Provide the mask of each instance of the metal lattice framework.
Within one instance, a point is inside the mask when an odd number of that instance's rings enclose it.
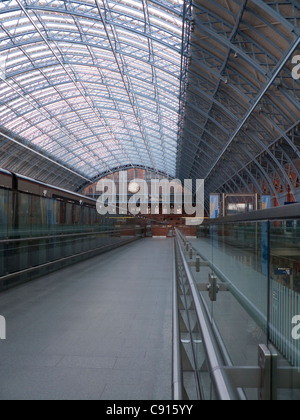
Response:
[[[180,106],[181,71],[183,51],[182,40],[186,38],[185,21],[189,22],[184,1],[179,0],[8,0],[0,3],[0,126],[12,135],[5,138],[8,143],[10,137],[20,143],[20,159],[25,146],[44,154],[53,161],[52,173],[44,174],[45,180],[54,182],[56,175],[55,161],[82,178],[82,184],[92,180],[101,172],[117,167],[142,165],[175,176],[177,147],[178,113]],[[5,167],[8,157],[4,154],[0,166]],[[15,165],[9,165],[9,170],[18,170],[17,161]]]
[[[300,4],[297,0],[15,0],[0,1],[0,130],[0,166],[61,186],[77,190],[95,180],[102,174],[126,167],[144,167],[182,179],[198,178],[206,179],[206,192],[235,193],[269,193],[281,204],[289,194],[300,201],[300,80],[292,77],[293,57],[300,55]]]
[[[300,81],[292,77],[293,57],[300,54],[300,4],[297,0],[285,1],[240,0],[195,0],[193,4],[192,33],[189,50],[190,64],[187,78],[190,87],[186,96],[185,115],[179,135],[180,140],[178,174],[182,178],[206,178],[206,191],[225,193],[243,192],[248,193],[270,193],[281,204],[285,201],[288,193],[299,199],[300,173]]]

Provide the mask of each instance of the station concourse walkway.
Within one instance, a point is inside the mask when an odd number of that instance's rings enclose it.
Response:
[[[64,400],[68,399],[91,400],[156,400],[171,399],[172,387],[172,276],[173,240],[164,238],[150,238],[141,240],[10,290],[0,295],[0,312],[7,320],[7,339],[0,342],[0,400]]]

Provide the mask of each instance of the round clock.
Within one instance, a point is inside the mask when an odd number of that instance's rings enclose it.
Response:
[[[137,182],[132,181],[129,185],[128,190],[130,193],[135,194],[139,192],[141,188],[140,186]]]

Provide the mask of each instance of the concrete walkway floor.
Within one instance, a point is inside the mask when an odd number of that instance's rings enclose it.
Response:
[[[0,315],[5,316],[7,324],[7,340],[0,342],[0,399],[51,400],[77,399],[82,400],[153,400],[171,399],[172,375],[172,261],[173,239],[145,239],[78,264],[19,287],[10,290],[0,295]]]

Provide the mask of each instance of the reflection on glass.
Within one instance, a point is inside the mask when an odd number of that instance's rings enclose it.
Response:
[[[199,284],[200,296],[210,318],[210,322],[224,358],[224,366],[234,366],[240,368],[258,367],[258,346],[264,345],[277,355],[276,362],[274,357],[273,367],[276,371],[276,382],[273,370],[272,379],[272,399],[300,400],[300,301],[299,297],[300,285],[300,221],[277,221],[272,222],[233,223],[204,225],[199,228],[197,240],[189,238],[190,243],[201,258],[200,274],[193,268],[192,270],[195,280]],[[217,277],[218,287],[216,301],[211,301],[209,293],[200,284],[207,284],[209,275],[213,273]],[[260,394],[257,387],[245,388],[240,392],[248,399],[258,399]],[[201,359],[201,338],[195,348]]]
[[[138,228],[139,224],[137,220],[132,219],[133,225],[119,225],[120,221],[114,218],[99,216],[95,208],[73,203],[23,193],[0,189],[0,277],[6,277],[0,280],[0,289],[8,287],[22,280],[22,282],[38,276],[46,274],[54,270],[75,262],[81,260],[86,257],[91,256],[91,252],[99,253],[103,249],[115,246],[121,243],[132,240],[141,235],[142,230]],[[6,279],[8,275],[32,269],[32,271]],[[59,260],[61,262],[42,268],[37,267]]]

